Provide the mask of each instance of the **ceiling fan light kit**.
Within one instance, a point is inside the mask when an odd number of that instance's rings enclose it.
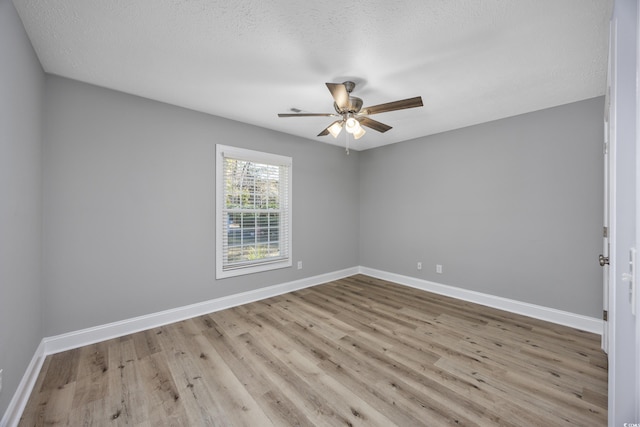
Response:
[[[355,87],[355,83],[351,81],[347,81],[342,83],[325,83],[331,93],[334,100],[334,108],[337,113],[296,113],[278,114],[279,117],[309,117],[313,116],[340,117],[316,136],[332,135],[336,139],[344,126],[347,133],[352,134],[355,140],[361,138],[366,132],[364,126],[382,133],[392,129],[392,127],[372,119],[368,117],[369,115],[398,110],[419,107],[423,106],[421,96],[362,108],[363,103],[363,99],[350,95]]]

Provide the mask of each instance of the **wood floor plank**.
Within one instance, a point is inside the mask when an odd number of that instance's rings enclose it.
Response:
[[[228,336],[222,328],[208,315],[205,324],[209,326],[203,330],[203,334],[225,362],[228,367],[260,405],[261,409],[267,414],[269,420],[264,420],[263,425],[285,425],[289,422],[293,425],[310,426],[314,423],[277,387],[272,384],[264,373],[257,368],[245,347],[241,345],[241,339]]]
[[[596,335],[361,275],[354,276],[53,355],[46,357],[21,419],[19,426],[189,426],[443,426],[447,425],[488,426],[556,425],[603,426],[607,424],[607,360]]]
[[[67,384],[74,383],[76,379],[81,349],[74,349],[69,351],[52,355],[50,357],[50,363],[42,381],[41,390],[55,390]]]
[[[109,348],[109,386],[110,410],[107,414],[116,425],[143,425],[149,418],[145,395],[142,380],[139,371],[140,362],[137,358],[133,339],[129,336],[124,339],[111,340]]]
[[[73,409],[89,404],[91,402],[104,399],[109,394],[109,382],[107,378],[109,374],[108,361],[108,343],[102,342],[84,347],[80,349],[80,355],[78,365],[74,399],[72,405]]]
[[[385,394],[383,390],[377,386],[377,382],[381,377],[379,372],[365,365],[365,361],[350,354],[340,343],[323,334],[321,329],[307,327],[297,323],[291,323],[288,330],[291,340],[298,344],[297,349],[311,358],[329,375],[359,395],[365,397],[369,403],[375,407],[391,420],[398,425],[422,425],[424,421],[395,401],[393,396]],[[388,383],[393,383],[394,377],[384,376]]]

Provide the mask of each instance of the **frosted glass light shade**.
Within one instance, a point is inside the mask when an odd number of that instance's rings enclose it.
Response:
[[[339,135],[342,129],[342,123],[340,122],[334,122],[328,129],[329,133],[335,138]]]
[[[353,117],[349,117],[346,121],[345,127],[347,132],[352,133],[352,134],[357,131],[360,127],[360,125],[358,121],[354,118]]]
[[[366,132],[360,125],[358,125],[358,129],[354,132],[353,133],[354,139],[356,139],[356,140],[362,137]]]

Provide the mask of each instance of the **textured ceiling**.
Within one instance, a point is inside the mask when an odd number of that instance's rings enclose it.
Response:
[[[394,128],[383,135],[370,129],[359,141],[349,141],[353,149],[366,149],[602,95],[606,80],[608,24],[612,0],[358,0],[354,1],[316,0],[312,2],[287,0],[13,0],[37,54],[46,72],[307,138],[315,141],[345,145],[345,137],[315,136],[334,120],[328,117],[278,118],[277,114],[295,108],[308,112],[333,112],[333,100],[324,83],[352,80],[358,84],[353,94],[364,99],[365,106],[417,96],[423,97],[424,108],[383,113],[372,117]]]

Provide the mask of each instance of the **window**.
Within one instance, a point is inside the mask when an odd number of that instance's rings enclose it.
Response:
[[[292,158],[217,144],[216,153],[216,212],[217,230],[216,277],[223,278],[269,270],[291,266],[291,175]]]

